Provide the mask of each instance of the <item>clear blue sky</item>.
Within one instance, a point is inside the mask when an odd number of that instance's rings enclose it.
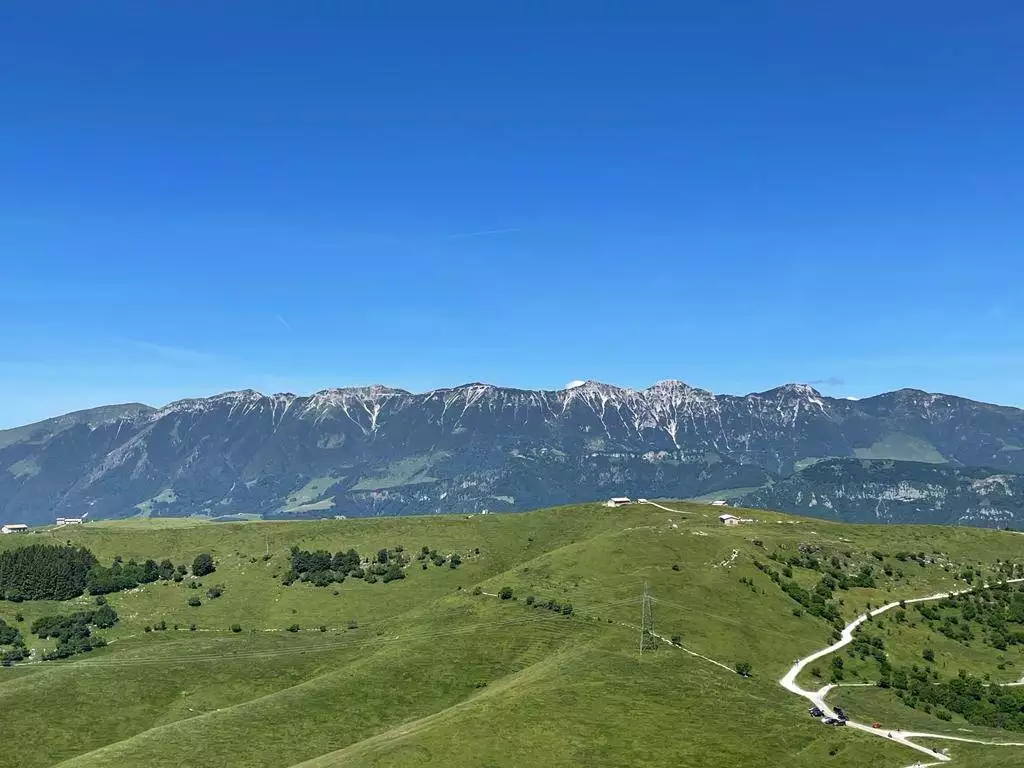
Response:
[[[245,387],[281,392],[378,382],[419,390],[477,380],[514,386],[555,388],[580,377],[639,387],[673,377],[717,391],[746,393],[790,381],[818,381],[826,394],[861,396],[907,385],[1024,406],[1024,4],[1018,0],[865,2],[443,2],[11,2],[0,8],[0,427],[110,401],[161,402]]]

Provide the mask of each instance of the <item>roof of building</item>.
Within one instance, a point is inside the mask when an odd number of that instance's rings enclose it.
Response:
[[[1,527],[9,529],[28,529],[29,526],[26,524],[5,524]]]
[[[628,503],[631,501],[629,497],[611,497],[610,501],[622,503]]]
[[[731,514],[726,513],[719,516],[718,520],[724,521],[729,519],[738,520],[740,519],[736,516]]]

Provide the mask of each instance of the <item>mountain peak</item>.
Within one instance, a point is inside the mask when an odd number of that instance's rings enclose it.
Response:
[[[754,393],[750,396],[760,397],[797,396],[795,397],[822,399],[822,394],[811,385],[800,383],[788,383],[781,386],[768,390],[764,392]]]

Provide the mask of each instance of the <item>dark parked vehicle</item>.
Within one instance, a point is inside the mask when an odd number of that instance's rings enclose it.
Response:
[[[823,713],[821,709],[813,705],[808,711],[811,716],[818,718],[822,717]]]

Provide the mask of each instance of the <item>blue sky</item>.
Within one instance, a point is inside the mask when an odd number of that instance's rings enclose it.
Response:
[[[580,377],[639,387],[672,377],[717,391],[745,393],[790,381],[817,381],[825,394],[861,396],[906,385],[1024,406],[1024,63],[1024,4],[1017,2],[667,2],[303,2],[142,3],[3,3],[0,21],[0,427],[102,403],[139,400],[153,404],[243,387],[285,392],[378,382],[419,390],[477,380],[514,386],[555,388]]]

